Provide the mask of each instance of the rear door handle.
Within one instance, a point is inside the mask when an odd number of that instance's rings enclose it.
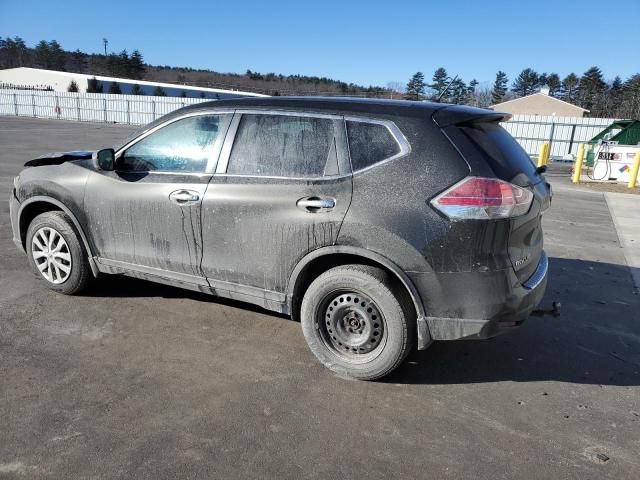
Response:
[[[336,203],[334,198],[305,197],[298,200],[296,203],[297,206],[302,209],[309,212],[316,213],[316,212],[329,210],[334,208]]]
[[[181,206],[187,206],[196,204],[200,202],[200,196],[198,192],[191,190],[177,190],[169,194],[169,199],[175,203]]]

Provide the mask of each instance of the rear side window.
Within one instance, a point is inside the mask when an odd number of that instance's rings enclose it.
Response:
[[[509,180],[519,173],[523,173],[531,179],[536,177],[535,171],[536,167],[525,151],[509,133],[496,122],[478,122],[460,128],[467,137],[492,167],[496,174],[501,178]]]
[[[299,177],[319,177],[338,174],[338,165],[336,148],[334,119],[285,115],[253,114],[242,114],[227,168],[227,174],[262,176]]]
[[[389,158],[401,152],[401,148],[387,127],[382,124],[357,121],[347,121],[347,131],[352,167],[353,171],[357,171]]]

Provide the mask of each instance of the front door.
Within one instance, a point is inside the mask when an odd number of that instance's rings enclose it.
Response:
[[[281,300],[291,273],[298,261],[309,251],[335,243],[340,227],[351,201],[352,186],[342,116],[310,115],[282,112],[237,112],[230,128],[216,173],[211,180],[204,199],[202,216],[204,250],[202,268],[213,289],[226,289],[270,300]]]
[[[223,141],[231,115],[209,113],[192,115],[172,121],[153,130],[118,152],[115,171],[109,172],[101,171],[91,175],[86,187],[85,204],[88,225],[100,262],[107,265],[165,275],[169,272],[181,274],[187,282],[203,283],[200,264],[202,258],[201,215],[202,201]]]

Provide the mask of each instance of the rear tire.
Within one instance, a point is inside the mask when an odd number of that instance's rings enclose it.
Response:
[[[361,265],[346,265],[333,268],[323,273],[311,283],[303,298],[301,308],[301,322],[304,335],[311,350],[321,363],[337,374],[361,380],[374,380],[388,375],[402,363],[415,345],[415,320],[412,307],[403,289],[398,288],[386,272],[378,268]]]
[[[25,248],[30,266],[36,275],[44,281],[50,289],[68,295],[74,295],[85,289],[93,278],[86,251],[79,234],[70,220],[62,211],[51,211],[40,214],[33,219],[27,231]]]

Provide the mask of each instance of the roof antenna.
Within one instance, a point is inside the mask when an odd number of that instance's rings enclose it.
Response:
[[[441,99],[448,90],[453,83],[457,80],[458,76],[457,74],[456,74],[449,84],[445,87],[439,95],[436,100],[436,102],[440,102]]]

